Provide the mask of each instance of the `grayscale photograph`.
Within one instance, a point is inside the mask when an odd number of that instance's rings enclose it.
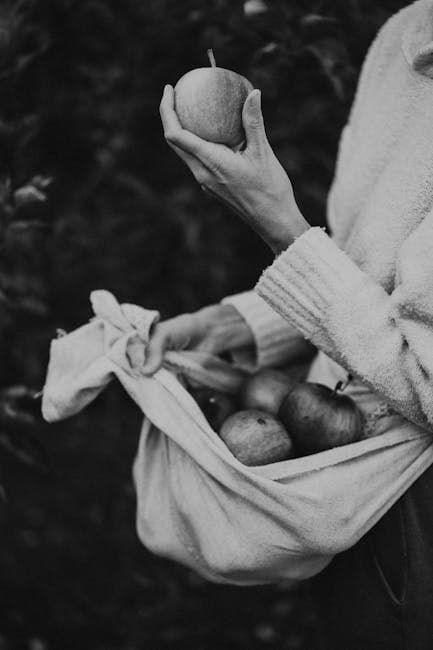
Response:
[[[1,0],[0,5],[0,650],[433,650],[433,0]]]

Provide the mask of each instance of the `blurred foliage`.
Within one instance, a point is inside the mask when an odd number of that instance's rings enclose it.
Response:
[[[137,440],[138,414],[114,386],[84,415],[49,429],[41,423],[37,393],[43,384],[50,340],[58,328],[70,330],[89,318],[88,294],[94,288],[108,288],[120,299],[159,309],[164,317],[218,300],[224,295],[251,287],[272,256],[259,239],[223,207],[202,193],[163,139],[157,110],[164,82],[174,82],[189,69],[207,65],[206,48],[213,47],[218,64],[241,72],[263,91],[263,105],[269,138],[293,182],[301,209],[312,224],[324,224],[326,197],[332,177],[339,135],[351,103],[359,70],[369,44],[386,17],[406,4],[398,0],[145,0],[4,0],[0,7],[0,335],[0,476],[8,491],[0,490],[0,583],[0,648],[83,650],[186,648],[190,650],[277,648],[314,648],[312,621],[303,590],[287,588],[239,590],[208,585],[186,570],[150,557],[136,540],[133,524],[134,496],[129,472]]]

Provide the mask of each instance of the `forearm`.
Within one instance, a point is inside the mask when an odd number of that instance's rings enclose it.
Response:
[[[297,329],[290,324],[253,291],[248,291],[225,298],[222,303],[231,305],[237,310],[247,324],[253,337],[253,345],[248,352],[244,350],[241,355],[236,354],[236,358],[247,363],[250,368],[277,367],[295,361],[311,357],[314,350]]]
[[[254,336],[252,331],[248,324],[236,308],[232,305],[228,303],[221,303],[209,306],[198,311],[196,316],[201,323],[204,330],[203,335],[204,340],[212,343],[213,351],[217,352],[225,352],[254,345]]]
[[[408,245],[404,247],[397,275],[402,280],[391,295],[365,273],[318,228],[314,228],[289,247],[263,275],[257,286],[258,294],[326,354],[352,372],[385,398],[397,410],[411,420],[424,426],[433,426],[433,391],[430,378],[433,372],[432,349],[433,337],[431,328],[427,327],[432,311],[431,286],[424,279],[430,276],[431,263],[426,242],[433,241],[433,218],[425,221],[417,234],[412,235],[416,256]]]

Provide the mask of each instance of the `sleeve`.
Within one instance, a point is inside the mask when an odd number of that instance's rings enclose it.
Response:
[[[245,349],[236,351],[233,356],[238,363],[252,371],[267,367],[277,367],[311,355],[312,347],[298,330],[290,324],[252,290],[224,298],[222,302],[234,306],[250,327],[255,341],[255,349]]]
[[[415,423],[431,428],[433,424],[433,214],[432,211],[403,244],[398,254],[395,290],[390,294],[365,273],[319,228],[312,228],[298,238],[262,275],[256,287],[258,294],[318,348],[355,375],[384,397],[396,410]]]

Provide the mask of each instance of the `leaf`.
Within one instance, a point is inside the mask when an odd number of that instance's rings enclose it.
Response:
[[[53,177],[49,176],[45,176],[40,174],[38,174],[31,179],[31,185],[32,185],[38,189],[41,190],[47,189],[53,182],[54,181]]]
[[[27,314],[37,317],[43,317],[47,316],[49,310],[47,304],[37,297],[29,295],[30,296],[21,296],[13,300],[12,304],[15,311],[20,313]]]
[[[21,187],[14,192],[14,197],[15,205],[19,207],[33,203],[44,202],[47,200],[46,194],[32,184],[28,184]]]
[[[0,203],[3,204],[7,203],[10,199],[11,193],[11,180],[9,176],[0,177]]]
[[[268,58],[272,55],[275,55],[279,50],[279,45],[275,42],[270,42],[265,45],[261,47],[254,53],[253,62],[255,63],[260,62],[263,58]]]
[[[10,454],[23,463],[43,471],[48,471],[49,464],[46,450],[35,433],[41,421],[40,408],[40,402],[35,391],[23,385],[17,385],[1,390],[0,395],[0,448]]]
[[[41,442],[34,436],[28,433],[23,434],[23,432],[13,434],[0,430],[0,449],[6,452],[25,465],[39,470],[45,473],[49,471],[50,467],[47,453]]]
[[[245,16],[249,18],[255,16],[260,15],[268,11],[268,7],[263,0],[247,0],[244,4],[244,12]]]
[[[7,227],[7,232],[12,232],[14,231],[18,233],[30,231],[35,230],[45,230],[50,228],[50,225],[46,222],[39,219],[15,219],[9,223]]]
[[[319,64],[320,68],[331,84],[335,93],[339,99],[344,100],[345,96],[344,88],[342,80],[342,75],[344,67],[348,65],[346,48],[341,42],[328,38],[312,44],[306,45],[303,49],[313,55]]]
[[[38,395],[34,390],[22,385],[16,385],[2,390],[0,393],[0,422],[4,425],[10,425],[21,424],[21,425],[35,428],[40,422],[40,405]]]
[[[301,27],[308,28],[314,27],[313,28],[325,26],[335,26],[338,22],[335,18],[328,16],[324,16],[319,14],[311,13],[305,15],[301,18],[300,23]]]

